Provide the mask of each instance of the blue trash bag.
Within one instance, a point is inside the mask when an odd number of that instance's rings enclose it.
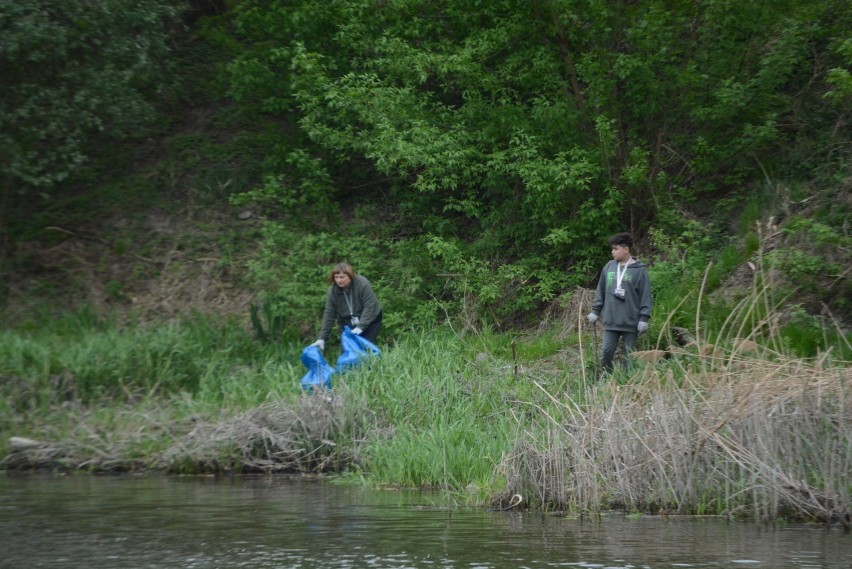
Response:
[[[364,338],[351,332],[349,326],[344,326],[341,338],[342,352],[337,360],[337,368],[341,373],[359,365],[364,360],[371,357],[380,357],[380,350],[376,345]]]
[[[303,364],[307,367],[308,371],[301,379],[301,385],[304,390],[311,392],[316,388],[331,389],[332,387],[331,376],[336,373],[335,368],[328,364],[318,346],[308,346],[303,350],[300,358]]]

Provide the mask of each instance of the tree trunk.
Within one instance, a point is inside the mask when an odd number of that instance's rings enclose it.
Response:
[[[8,174],[3,177],[2,189],[0,187],[0,259],[6,258],[11,246],[11,237],[9,234],[7,219],[8,221],[8,210],[10,206],[12,187],[12,177]]]

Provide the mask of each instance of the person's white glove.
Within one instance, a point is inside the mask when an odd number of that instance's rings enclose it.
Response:
[[[360,326],[356,326],[353,330],[352,328],[352,333],[356,335],[360,335],[363,331],[361,327]]]
[[[647,331],[649,327],[648,323],[644,321],[640,321],[638,324],[638,333],[641,334]]]
[[[315,346],[319,348],[320,350],[324,350],[325,342],[324,340],[320,339],[319,339],[309,346],[309,347],[313,347]]]
[[[588,322],[593,324],[599,319],[598,315],[592,312],[588,314],[586,318],[587,318]]]

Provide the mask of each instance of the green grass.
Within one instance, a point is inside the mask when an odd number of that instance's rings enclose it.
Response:
[[[382,356],[334,379],[333,398],[301,393],[300,345],[257,340],[246,322],[197,317],[161,325],[120,324],[83,310],[56,317],[34,315],[32,322],[0,333],[0,455],[7,455],[9,436],[23,436],[64,445],[76,463],[97,469],[164,469],[171,472],[237,472],[252,468],[290,468],[302,471],[341,472],[371,484],[440,488],[457,503],[496,504],[519,492],[535,508],[579,511],[621,506],[629,511],[745,515],[767,518],[784,514],[793,496],[785,487],[788,470],[818,498],[825,495],[836,501],[848,483],[846,392],[835,380],[843,366],[841,345],[830,359],[792,359],[790,329],[772,329],[774,304],[759,293],[730,310],[722,326],[702,332],[702,338],[714,338],[721,355],[708,359],[687,348],[655,366],[633,365],[631,371],[596,380],[592,372],[597,339],[588,331],[580,336],[557,327],[524,334],[498,334],[488,330],[459,334],[448,326],[402,334],[390,345],[382,345]],[[758,352],[750,356],[736,352],[746,324],[757,326]],[[814,502],[790,511],[829,519],[836,514]],[[333,365],[339,348],[330,345],[324,356]],[[667,319],[661,317],[654,328],[665,329]]]
[[[297,371],[290,362],[298,362],[298,346],[255,342],[245,330],[234,322],[219,322],[199,317],[182,322],[154,326],[138,325],[124,326],[95,319],[90,312],[84,310],[55,319],[49,324],[32,323],[17,330],[0,330],[0,375],[10,378],[16,407],[33,408],[74,400],[90,403],[103,399],[124,400],[130,398],[167,396],[184,391],[211,401],[241,405],[258,404],[271,394],[281,395],[281,386],[294,377]]]
[[[505,398],[512,390],[513,379],[508,369],[477,368],[472,365],[479,347],[475,341],[469,345],[447,330],[438,330],[431,333],[413,334],[391,349],[366,369],[343,376],[340,381],[350,391],[367,402],[377,417],[376,435],[368,441],[363,450],[363,467],[376,482],[407,486],[426,486],[457,490],[472,484],[481,488],[489,488],[493,475],[493,466],[510,446],[515,425],[511,415],[506,412]]]

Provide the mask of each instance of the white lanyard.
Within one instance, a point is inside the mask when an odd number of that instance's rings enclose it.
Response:
[[[352,304],[349,299],[347,295],[345,290],[343,290],[343,295],[349,309],[349,312],[350,316],[354,316]]]
[[[622,289],[622,282],[623,278],[627,271],[628,266],[632,260],[631,256],[626,263],[622,267],[621,263],[617,264],[616,279],[616,290]]]

